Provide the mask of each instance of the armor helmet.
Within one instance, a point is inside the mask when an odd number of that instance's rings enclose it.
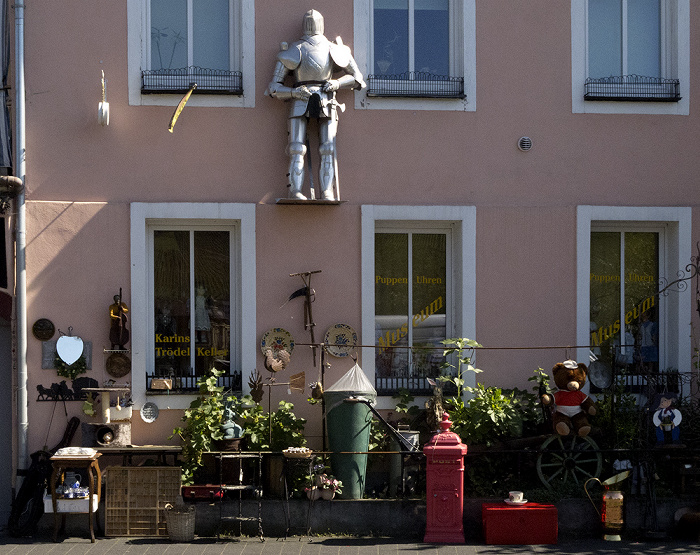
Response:
[[[303,33],[310,36],[317,35],[322,35],[324,32],[324,20],[322,14],[313,9],[305,13],[303,20]]]

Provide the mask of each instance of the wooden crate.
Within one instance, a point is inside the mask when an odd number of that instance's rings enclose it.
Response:
[[[168,536],[164,507],[168,503],[175,503],[180,492],[181,480],[181,469],[177,467],[115,467],[106,468],[105,507],[105,535],[110,536]]]

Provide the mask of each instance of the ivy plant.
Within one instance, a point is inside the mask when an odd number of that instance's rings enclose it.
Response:
[[[221,429],[225,402],[230,401],[236,407],[240,406],[239,400],[233,395],[224,400],[224,388],[217,385],[218,378],[223,375],[222,371],[212,369],[207,376],[201,377],[197,382],[199,393],[196,399],[192,401],[189,408],[185,410],[182,419],[184,426],[176,427],[170,437],[179,436],[182,442],[182,484],[192,484],[197,470],[202,466],[203,453],[211,451],[215,441],[223,439],[223,433]]]

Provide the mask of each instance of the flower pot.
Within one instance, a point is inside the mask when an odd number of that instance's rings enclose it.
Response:
[[[315,487],[314,487],[307,489],[306,493],[309,500],[315,501],[321,498],[321,494],[323,490],[321,490]]]
[[[233,438],[229,439],[216,440],[215,445],[216,449],[223,451],[239,451],[241,448],[241,444],[242,438]]]
[[[331,490],[327,490],[326,489],[322,490],[318,490],[320,491],[321,498],[325,500],[331,500],[335,497],[335,492]]]

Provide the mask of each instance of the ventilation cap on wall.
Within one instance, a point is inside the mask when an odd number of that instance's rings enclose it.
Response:
[[[532,147],[532,141],[529,137],[523,136],[525,137],[521,137],[518,141],[518,147],[521,151],[525,152],[529,151]]]

